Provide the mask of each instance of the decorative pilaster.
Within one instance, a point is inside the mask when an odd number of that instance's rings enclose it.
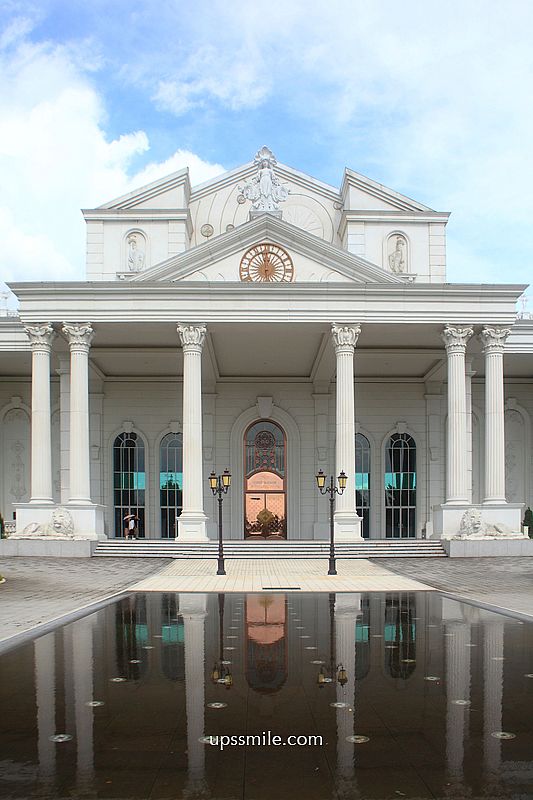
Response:
[[[484,504],[501,504],[506,502],[505,491],[505,455],[503,357],[505,341],[510,332],[509,328],[485,326],[480,335],[483,346],[483,352],[485,356],[485,473]]]
[[[335,523],[335,533],[338,541],[352,541],[361,538],[360,528],[361,521],[357,514],[355,499],[355,413],[354,390],[354,353],[361,329],[358,324],[342,326],[332,323],[332,336],[336,357],[336,477],[344,470],[348,478],[345,492],[336,498]]]
[[[84,504],[91,504],[90,476],[89,409],[88,376],[88,356],[94,333],[91,323],[82,323],[64,324],[62,330],[69,343],[71,360],[70,365],[70,490],[69,503]]]
[[[446,347],[448,374],[448,417],[447,440],[446,481],[446,504],[464,504],[469,502],[469,492],[467,484],[468,467],[467,456],[467,417],[466,394],[465,357],[467,342],[473,333],[473,329],[469,327],[461,328],[447,325],[441,335]]]
[[[202,402],[201,357],[206,334],[206,324],[192,325],[179,324],[177,328],[183,351],[183,509],[177,523],[180,541],[209,541],[206,532],[206,517],[203,507],[203,491],[204,485],[202,441]]]

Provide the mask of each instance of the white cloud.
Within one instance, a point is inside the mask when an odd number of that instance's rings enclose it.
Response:
[[[29,43],[23,38],[30,24],[12,25],[12,35],[7,37],[8,46],[0,53],[0,73],[4,76],[0,86],[0,170],[2,189],[0,196],[0,278],[4,280],[25,280],[78,279],[84,276],[85,225],[79,208],[97,205],[140,185],[189,164],[193,179],[199,182],[224,169],[219,165],[212,165],[186,150],[179,150],[163,163],[152,162],[135,174],[131,174],[132,159],[149,152],[148,136],[141,130],[123,135],[111,142],[105,132],[105,111],[98,93],[71,57],[71,48]]]

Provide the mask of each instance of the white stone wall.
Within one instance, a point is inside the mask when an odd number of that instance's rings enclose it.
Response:
[[[241,414],[253,408],[256,418],[261,418],[256,406],[258,397],[272,396],[274,406],[293,419],[299,433],[301,461],[298,481],[300,497],[300,530],[289,532],[293,538],[323,537],[327,534],[327,500],[320,496],[316,488],[315,475],[319,467],[329,474],[334,467],[335,427],[335,386],[325,401],[328,413],[327,432],[328,446],[324,461],[318,461],[314,390],[310,384],[252,382],[248,383],[218,383],[215,397],[204,395],[204,507],[211,520],[209,535],[215,536],[216,504],[208,487],[207,476],[212,467],[219,473],[227,466],[235,473],[236,467],[231,456],[230,439],[232,429]],[[108,526],[112,527],[112,477],[111,449],[114,438],[123,428],[123,422],[133,423],[133,429],[145,440],[149,500],[146,513],[147,527],[151,534],[159,535],[158,476],[160,439],[167,432],[173,420],[181,421],[181,382],[119,382],[105,383],[103,406],[103,427],[104,459],[102,465],[102,498],[107,507]],[[418,494],[417,531],[419,536],[426,521],[426,425],[424,392],[422,384],[400,384],[356,383],[356,415],[361,431],[367,435],[372,445],[372,502],[373,506],[372,531],[375,535],[384,531],[383,486],[384,447],[388,435],[398,430],[410,433],[417,443]],[[242,539],[241,520],[231,522],[231,497],[223,505],[225,532],[235,538]],[[208,447],[205,419],[207,413],[214,415],[213,448]],[[242,486],[234,483],[230,492],[243,492]],[[288,449],[292,446],[289,434]]]

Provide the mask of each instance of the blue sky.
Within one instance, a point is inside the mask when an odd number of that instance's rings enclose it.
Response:
[[[533,123],[533,4],[528,1],[494,2],[354,0],[271,0],[266,4],[239,0],[180,2],[46,2],[0,2],[0,206],[1,276],[4,280],[71,279],[84,277],[84,225],[78,209],[93,206],[187,164],[196,183],[250,160],[261,144],[271,146],[279,160],[338,187],[345,165],[435,208],[453,212],[448,228],[448,276],[451,281],[528,283],[533,280],[533,161],[531,154]]]

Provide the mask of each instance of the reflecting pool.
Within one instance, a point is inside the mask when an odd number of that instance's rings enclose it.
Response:
[[[344,800],[348,798],[533,798],[533,625],[442,597],[439,593],[302,594],[135,594],[0,656],[0,798],[119,798],[259,800]]]

